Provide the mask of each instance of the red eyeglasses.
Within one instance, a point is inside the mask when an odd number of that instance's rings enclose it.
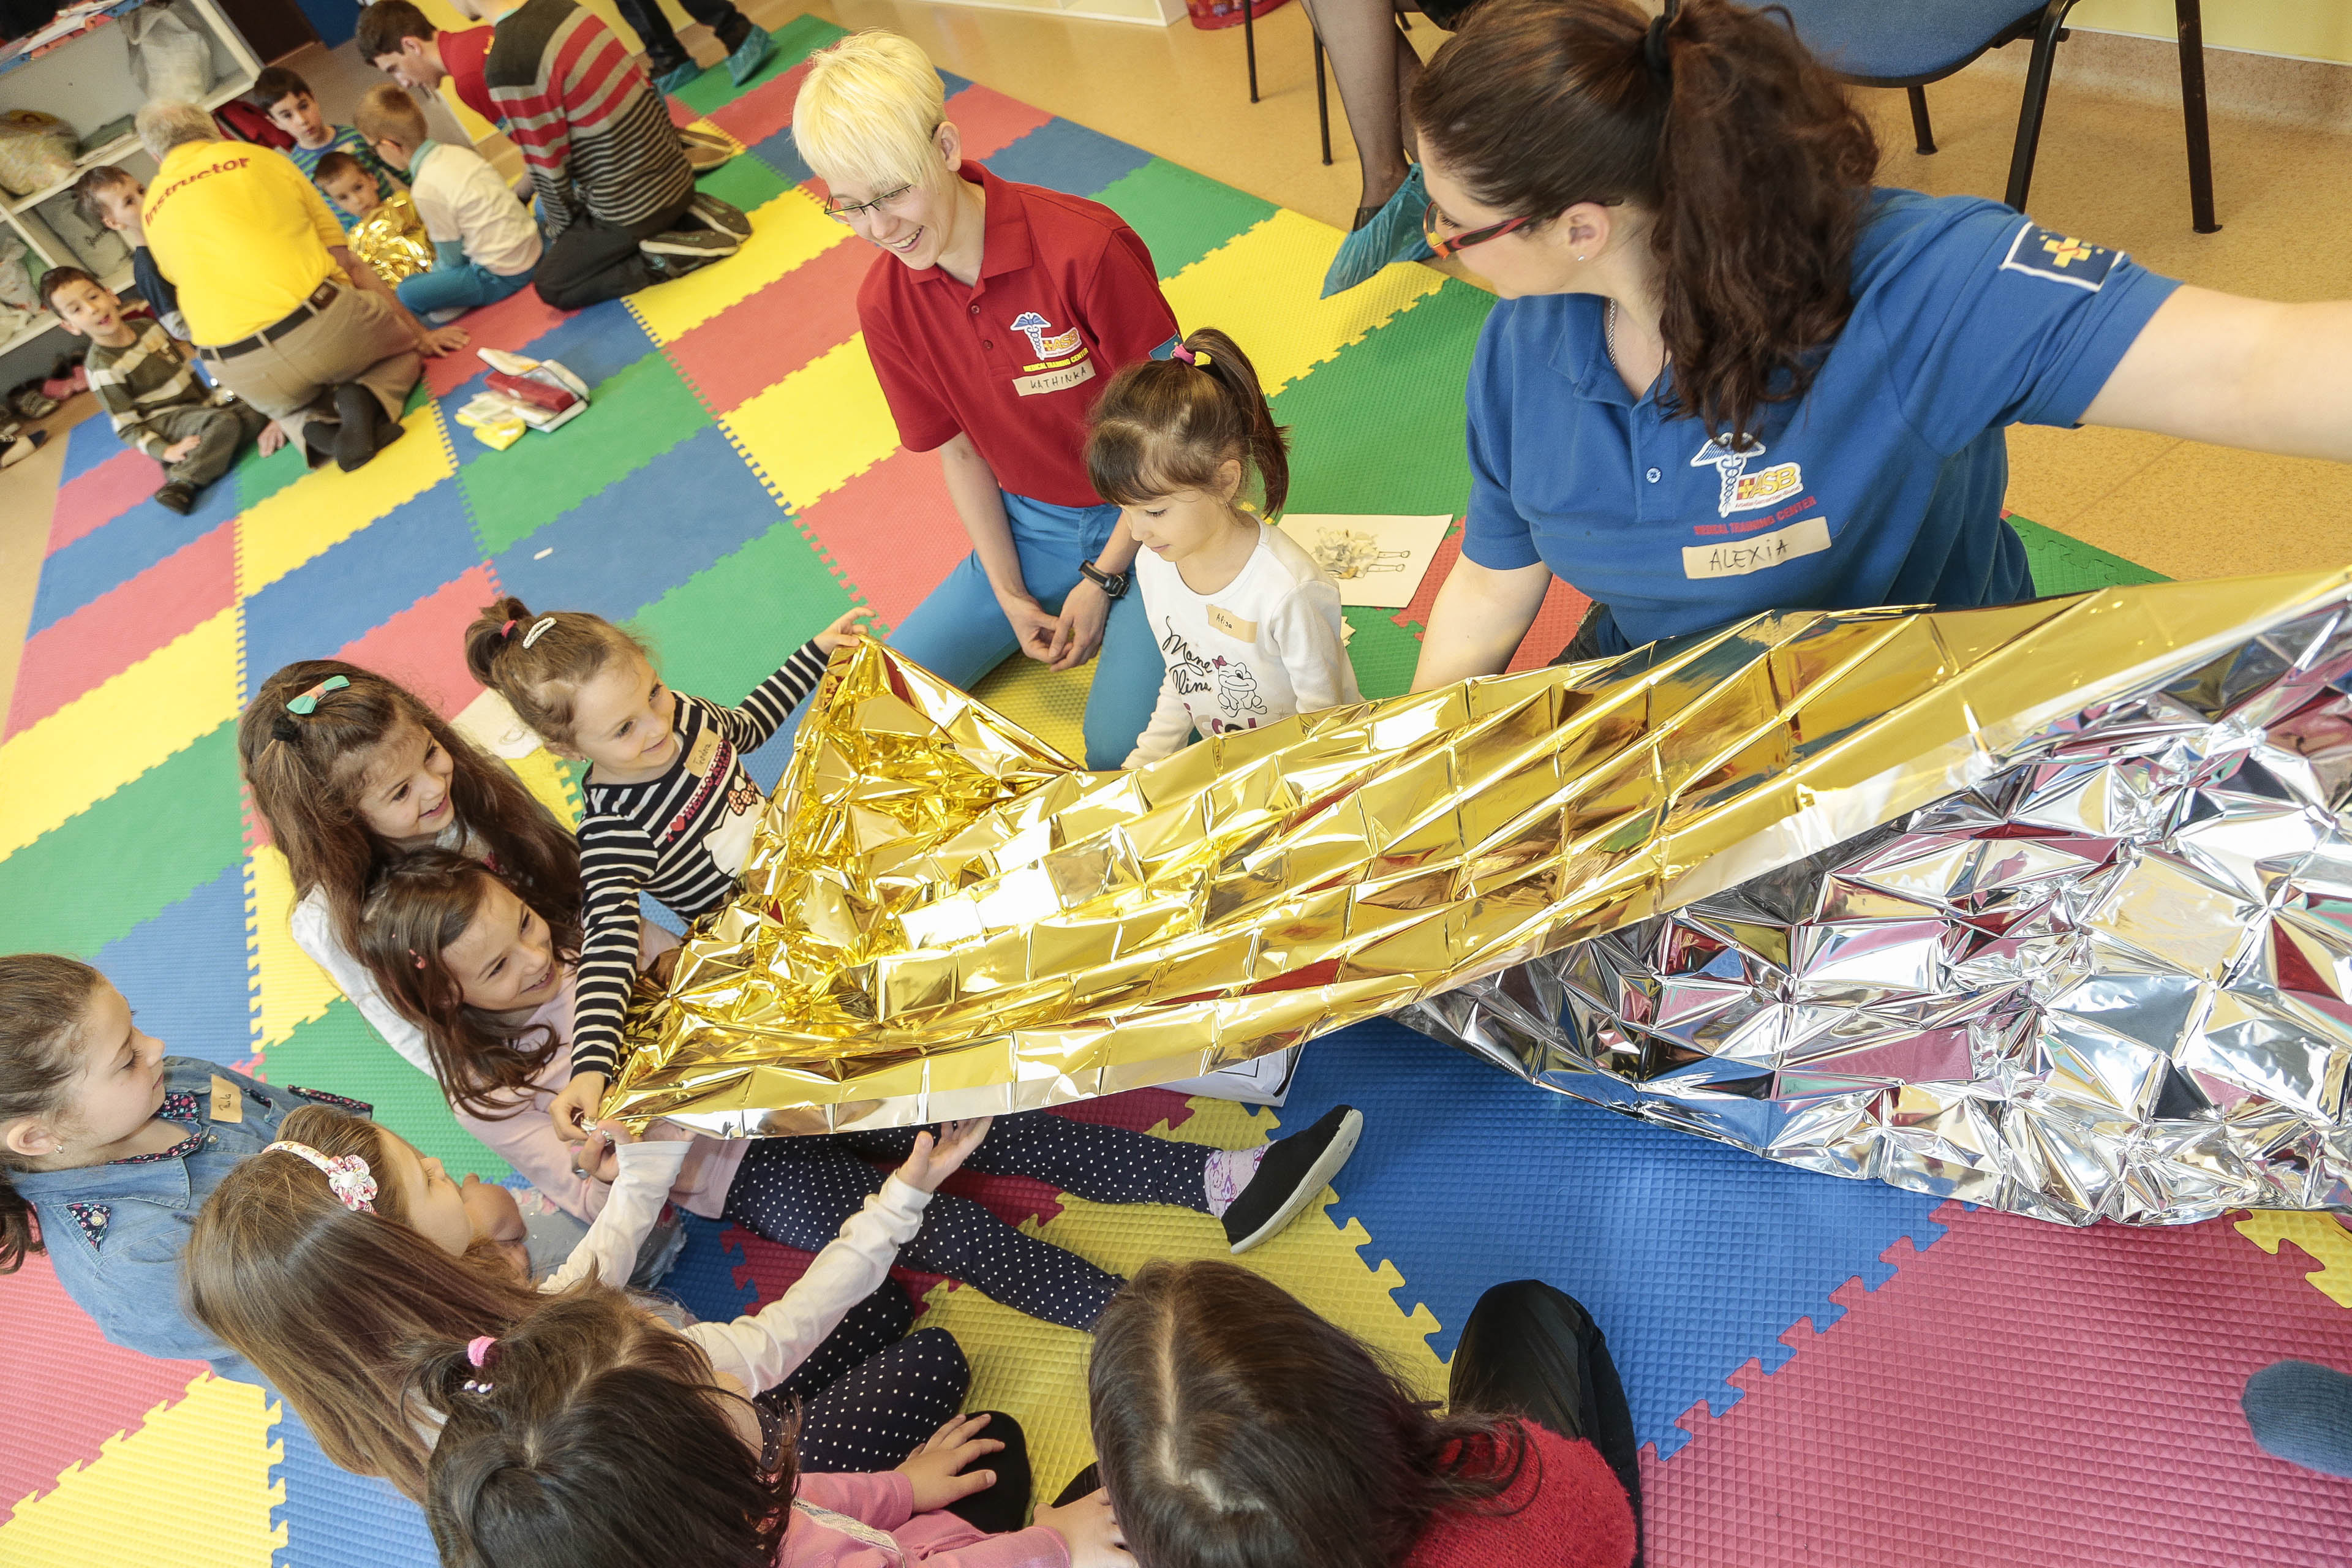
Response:
[[[1436,258],[1444,258],[1518,229],[1534,220],[1527,216],[1513,217],[1496,224],[1460,232],[1449,237],[1441,236],[1437,228],[1442,220],[1435,203],[1432,202],[1425,205],[1422,226],[1424,238]]]

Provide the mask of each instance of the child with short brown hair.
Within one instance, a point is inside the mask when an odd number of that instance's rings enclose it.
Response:
[[[416,101],[400,86],[385,82],[364,95],[355,113],[356,129],[385,162],[404,171],[433,253],[428,269],[404,277],[396,286],[400,300],[415,313],[438,320],[506,298],[530,283],[544,244],[534,219],[494,169],[474,149],[434,141]]]

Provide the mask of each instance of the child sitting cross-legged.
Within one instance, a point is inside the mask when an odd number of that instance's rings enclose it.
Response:
[[[365,94],[355,113],[355,127],[384,161],[404,173],[435,255],[430,270],[402,279],[396,288],[403,304],[420,316],[458,311],[497,302],[530,284],[543,247],[542,237],[531,216],[488,163],[471,148],[431,140],[422,110],[404,89],[387,82]]]
[[[355,159],[375,186],[379,199],[387,199],[402,186],[353,126],[329,124],[308,82],[295,71],[278,66],[262,70],[244,99],[292,137],[295,145],[285,152],[307,177],[316,179],[320,163],[329,153],[341,150]],[[329,197],[332,214],[347,231],[358,221],[359,216]]]
[[[85,363],[90,386],[121,440],[165,466],[165,482],[153,495],[157,503],[178,514],[192,512],[203,488],[228,471],[246,439],[257,439],[265,455],[283,443],[284,435],[266,415],[198,378],[194,353],[170,335],[156,319],[126,317],[121,299],[84,270],[59,267],[42,276],[40,296],[68,331],[89,340]]]
[[[394,286],[430,268],[435,254],[422,218],[408,191],[396,190],[388,196],[380,195],[374,180],[354,156],[338,149],[319,160],[313,181],[332,205],[354,215],[346,226],[350,247],[389,286]]]

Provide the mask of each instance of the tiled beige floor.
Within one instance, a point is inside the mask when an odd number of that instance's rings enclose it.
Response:
[[[1335,164],[1319,163],[1307,19],[1295,2],[1262,18],[1258,29],[1264,102],[1246,101],[1240,30],[1166,29],[895,0],[752,0],[746,9],[772,24],[808,8],[851,26],[888,26],[916,38],[940,64],[1316,218],[1344,225],[1357,199],[1355,163],[1335,92]],[[2352,297],[2352,137],[2217,117],[2213,145],[2221,233],[2191,233],[2178,110],[2142,100],[2068,89],[2062,56],[2031,207],[2042,223],[2128,250],[2149,267],[2210,288],[2292,300]],[[2352,467],[2237,453],[2129,431],[2012,430],[2011,506],[2042,522],[2175,577],[2336,566],[2352,557]],[[1928,91],[1941,152],[1917,156],[1900,94],[1865,93],[1887,148],[1883,180],[1932,191],[1998,195],[2004,185],[2018,103],[2017,61],[1993,58]],[[57,472],[51,461],[0,475],[0,706],[12,682]],[[1426,52],[1444,37],[1423,23],[1412,35]],[[686,36],[709,58],[716,48],[695,28]]]

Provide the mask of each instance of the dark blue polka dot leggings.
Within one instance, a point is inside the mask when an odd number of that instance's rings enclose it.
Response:
[[[1208,1212],[1203,1176],[1211,1149],[1039,1111],[1000,1117],[964,1166],[968,1171],[1035,1178],[1091,1201],[1112,1204],[1169,1204]],[[1022,1233],[971,1199],[943,1194],[932,1197],[919,1232],[899,1255],[905,1268],[958,1279],[1021,1311],[1064,1326],[1088,1330],[1122,1281],[1073,1253]],[[919,1127],[817,1137],[761,1139],[748,1152],[729,1192],[725,1215],[772,1242],[805,1250],[821,1249],[910,1151]]]

